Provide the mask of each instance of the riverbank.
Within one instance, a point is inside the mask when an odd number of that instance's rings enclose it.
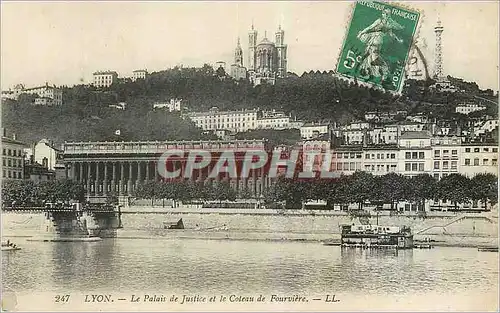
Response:
[[[340,225],[358,222],[342,212],[327,212],[323,215],[299,211],[289,215],[277,214],[251,214],[247,212],[243,214],[231,213],[226,210],[213,210],[209,212],[175,211],[171,210],[161,213],[130,212],[122,214],[123,229],[118,230],[117,237],[124,239],[146,239],[151,240],[188,239],[258,241],[297,241],[322,243],[326,241],[333,242],[340,240]],[[416,241],[430,240],[431,246],[462,247],[498,246],[498,218],[491,215],[465,215],[449,214],[445,215],[440,212],[441,216],[433,216],[429,218],[419,218],[415,216],[379,216],[379,225],[409,226],[412,230]],[[4,237],[30,236],[36,238],[45,234],[47,222],[44,214],[22,213],[2,213],[2,228]],[[186,229],[182,230],[163,230],[163,222],[176,222],[182,218]],[[375,219],[371,218],[370,222],[375,223]]]

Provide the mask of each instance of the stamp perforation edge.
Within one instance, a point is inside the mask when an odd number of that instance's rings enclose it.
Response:
[[[412,37],[412,42],[405,60],[403,70],[400,86],[397,90],[389,90],[385,89],[380,86],[367,82],[361,81],[345,75],[337,71],[346,42],[351,26],[353,16],[358,0],[351,2],[348,12],[344,20],[344,25],[348,25],[344,33],[341,45],[338,47],[337,58],[334,69],[334,74],[336,77],[350,81],[354,81],[359,85],[390,93],[394,96],[401,96],[401,92],[407,77],[407,71],[406,71],[408,59],[415,53],[415,46],[418,41],[422,25],[425,20],[425,12],[421,9],[415,8],[401,2],[393,1],[387,1],[379,0],[378,2],[395,6],[408,11],[419,13],[419,18]],[[366,1],[370,3],[374,1]]]

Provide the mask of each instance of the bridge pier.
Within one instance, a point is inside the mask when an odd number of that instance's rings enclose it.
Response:
[[[57,238],[74,238],[91,237],[112,238],[116,237],[116,230],[121,227],[121,212],[110,209],[91,209],[83,210],[64,208],[66,209],[46,209],[45,213],[47,224],[45,228],[46,233],[54,235]]]

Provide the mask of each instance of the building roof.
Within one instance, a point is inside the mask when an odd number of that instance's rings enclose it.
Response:
[[[133,73],[143,72],[147,73],[147,70],[141,69],[137,69],[139,70],[134,70]]]
[[[326,126],[330,126],[330,123],[321,123],[307,122],[309,123],[305,123],[302,127],[317,127]]]
[[[97,71],[92,74],[94,75],[110,75],[108,74],[117,75],[119,74],[115,71]]]
[[[12,139],[12,138],[2,136],[2,140],[1,138],[2,143],[16,144],[20,145],[27,146],[26,144],[20,141]]]
[[[428,139],[432,137],[428,131],[409,131],[401,134],[400,139]]]

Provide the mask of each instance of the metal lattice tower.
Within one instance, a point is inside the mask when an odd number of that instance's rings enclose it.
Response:
[[[438,19],[437,24],[434,28],[434,31],[436,36],[435,49],[435,65],[434,76],[435,78],[439,78],[443,76],[442,63],[442,44],[441,40],[442,36],[441,37],[443,30],[444,32],[444,27],[441,26],[441,22],[439,18],[438,16]]]

